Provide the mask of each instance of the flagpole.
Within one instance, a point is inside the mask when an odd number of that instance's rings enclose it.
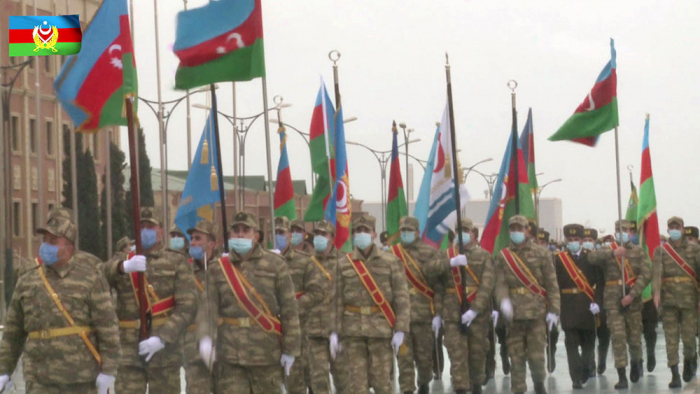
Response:
[[[238,193],[239,172],[238,163],[239,159],[238,144],[238,134],[236,122],[236,86],[235,82],[232,82],[232,96],[233,140],[233,165],[234,173],[233,182],[235,201],[234,207],[235,207],[234,211],[239,211],[240,199]]]
[[[618,216],[618,232],[620,235],[620,239],[618,242],[622,243],[622,216],[621,193],[621,181],[620,168],[619,149],[619,145],[618,128],[616,125],[614,129],[615,141],[616,172],[617,178],[617,194]],[[623,264],[620,264],[621,270],[621,277],[622,297],[624,298],[626,295],[626,288],[625,277],[624,273],[625,267],[624,261]]]
[[[154,0],[155,45],[156,63],[156,76],[157,84],[158,106],[158,122],[159,134],[160,156],[161,178],[161,201],[163,213],[162,214],[164,226],[169,227],[168,208],[168,196],[167,173],[167,138],[165,135],[163,120],[163,111],[160,68],[159,45],[158,14],[158,9],[157,4],[158,0]],[[164,236],[165,240],[169,239],[169,234]]]
[[[515,187],[514,194],[515,198],[514,198],[516,210],[516,214],[520,214],[519,195],[519,165],[517,133],[517,120],[516,97],[515,89],[517,88],[517,81],[511,79],[507,85],[511,90],[512,114],[512,129],[511,136],[512,142],[511,151],[512,149],[511,157],[511,161],[514,168],[514,181]],[[535,238],[536,234],[534,234]]]
[[[334,119],[334,130],[337,120],[337,116],[341,106],[341,97],[339,89],[339,80],[337,63],[341,56],[340,52],[336,50],[329,51],[329,58],[333,63],[334,87],[336,109]],[[331,166],[331,158],[329,149],[327,149],[328,160],[327,160],[329,171],[329,186],[330,190],[329,194],[329,198],[333,198],[335,184],[335,180],[333,176],[333,172]],[[330,144],[329,139],[332,133],[327,133],[326,138],[326,145],[327,147],[331,145],[335,146],[335,144]],[[335,137],[335,131],[332,136]],[[324,118],[326,115],[324,112]]]
[[[76,147],[76,132],[72,131],[70,134],[70,146],[71,184],[72,206],[74,221],[76,225],[75,248],[76,250],[80,250],[79,243],[79,231],[78,213],[77,188],[77,170]]]
[[[38,210],[37,215],[39,220],[43,220],[44,205],[43,168],[43,158],[44,154],[43,149],[43,141],[44,139],[42,130],[41,105],[41,90],[40,86],[41,76],[38,56],[34,57],[35,69],[35,89],[36,87],[35,100],[36,109],[35,116],[35,124],[37,159],[37,178],[38,176],[37,185]],[[33,4],[35,15],[39,15],[37,4],[37,0],[34,0]]]
[[[106,236],[107,242],[107,257],[109,260],[112,256],[113,250],[112,234],[113,232],[112,211],[112,198],[111,175],[111,131],[109,128],[106,132],[107,137],[105,143],[106,148],[105,161],[105,184],[103,188],[103,193],[106,193],[106,218],[107,232]]]
[[[262,76],[262,89],[263,99],[265,130],[266,155],[267,159],[268,192],[269,197],[270,219],[270,228],[271,232],[268,236],[272,243],[272,248],[277,249],[276,240],[274,234],[274,194],[272,176],[271,148],[271,144],[269,130],[269,115],[267,110],[268,104],[266,77]]]
[[[192,155],[191,154],[191,123],[190,102],[190,98],[189,96],[190,92],[188,88],[186,91],[186,107],[187,135],[187,165],[188,173],[191,168]],[[184,10],[187,11],[187,0],[183,0],[184,6]]]
[[[219,169],[219,173],[217,177],[221,209],[222,223],[222,231],[224,243],[224,250],[227,254],[229,251],[227,239],[227,221],[224,186],[223,179],[223,171],[221,155],[221,149],[219,128],[218,119],[218,108],[216,94],[216,86],[211,83],[212,112],[214,127],[214,135],[216,147],[216,155],[217,165]]]

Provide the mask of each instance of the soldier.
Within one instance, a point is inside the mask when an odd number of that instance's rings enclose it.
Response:
[[[333,323],[333,331],[330,337],[330,349],[332,357],[336,358],[342,342],[342,349],[338,361],[342,370],[341,376],[343,391],[349,393],[367,393],[371,386],[377,394],[392,393],[391,384],[392,359],[403,343],[405,333],[409,331],[410,317],[409,293],[403,268],[399,260],[392,255],[381,251],[373,242],[376,238],[375,225],[376,219],[369,215],[363,215],[353,221],[352,225],[354,249],[350,254],[343,255],[338,262],[338,269],[336,298],[337,318]]]
[[[549,244],[549,241],[550,233],[542,229],[539,229],[537,233],[537,245],[538,245],[544,248],[548,248]]]
[[[200,355],[205,362],[216,362],[216,393],[266,393],[279,392],[284,373],[288,375],[296,357],[300,355],[301,342],[299,320],[293,282],[283,257],[275,253],[264,251],[259,243],[258,220],[252,213],[241,211],[234,216],[228,239],[230,254],[219,259],[209,267],[208,277],[207,296],[198,311],[197,322]],[[211,337],[213,331],[216,344]]]
[[[382,231],[384,232],[381,232],[379,238],[382,248],[383,251],[387,251],[389,250],[388,241],[388,234],[386,231]]]
[[[116,247],[116,251],[114,252],[119,252],[125,254],[125,255],[132,251],[134,248],[134,241],[128,237],[124,236],[118,240]]]
[[[290,242],[292,246],[295,250],[304,252],[311,255],[314,251],[305,240],[307,235],[305,231],[304,222],[298,219],[291,222],[291,237]]]
[[[107,263],[104,269],[109,285],[116,291],[117,299],[116,311],[118,316],[122,349],[122,357],[119,364],[119,372],[115,385],[115,390],[120,393],[145,393],[148,388],[148,393],[173,393],[181,391],[179,373],[182,362],[182,336],[193,320],[196,312],[197,291],[192,270],[184,254],[164,248],[162,223],[153,207],[143,207],[140,214],[141,220],[141,243],[144,255],[136,255],[132,253],[125,257],[119,253]],[[149,309],[151,331],[148,339],[140,340],[139,302],[136,297],[138,285],[137,272],[143,272]]]
[[[692,226],[688,226],[684,228],[685,235],[685,239],[689,242],[693,243],[698,244],[699,232],[698,227]]]
[[[598,269],[590,264],[587,257],[590,249],[582,249],[581,242],[585,236],[584,227],[578,224],[571,224],[564,226],[563,230],[567,241],[567,250],[557,254],[554,259],[554,264],[561,295],[561,324],[565,334],[565,342],[569,371],[574,389],[581,389],[590,376],[595,376],[594,363],[597,316],[600,312],[600,308],[596,301],[596,294],[594,287],[598,280],[600,273]]]
[[[276,245],[279,249],[287,264],[295,289],[301,330],[301,355],[291,370],[287,382],[287,389],[290,394],[305,393],[311,382],[307,356],[304,350],[308,347],[307,343],[305,325],[310,311],[313,307],[322,303],[325,297],[324,288],[322,281],[328,279],[320,277],[323,275],[308,253],[294,250],[290,245],[291,233],[289,220],[285,217],[277,217],[274,222],[275,228]]]
[[[626,376],[627,356],[627,345],[629,346],[630,360],[630,379],[633,383],[637,382],[642,373],[642,364],[641,334],[642,329],[641,312],[643,307],[641,297],[643,290],[651,280],[651,272],[649,258],[645,250],[629,242],[629,221],[623,220],[621,224],[622,233],[617,233],[617,239],[621,246],[614,242],[609,246],[604,246],[600,250],[589,253],[589,260],[592,264],[601,266],[605,280],[604,304],[611,333],[615,363],[619,378],[616,389],[624,389],[628,387],[628,381]],[[623,282],[625,286],[625,297],[621,295]],[[621,265],[624,264],[624,279],[622,278]],[[618,220],[615,224],[616,231],[620,224]]]
[[[76,226],[68,219],[54,215],[46,225],[36,231],[44,237],[35,265],[20,276],[8,307],[0,349],[0,392],[9,392],[10,378],[21,355],[23,355],[23,370],[27,393],[95,393],[106,394],[117,373],[120,351],[119,335],[116,315],[111,303],[108,285],[98,267],[100,263],[96,257],[86,252],[75,253]]]
[[[551,330],[557,324],[560,307],[559,290],[550,252],[534,244],[533,239],[525,239],[528,228],[528,221],[523,215],[515,215],[509,219],[510,244],[496,256],[496,297],[504,317],[508,320],[508,347],[512,362],[512,371],[511,390],[515,393],[523,393],[527,390],[525,360],[529,363],[536,394],[545,394],[544,380],[545,376],[545,346],[547,330]]]
[[[546,360],[547,370],[550,374],[553,373],[556,367],[556,357],[555,357],[559,335],[560,334],[557,326],[555,324],[547,333]],[[551,251],[544,240],[549,241],[549,233],[538,227],[534,219],[528,219],[529,225],[529,234],[525,234],[528,239],[532,239],[535,244]]]
[[[429,384],[432,379],[432,357],[435,350],[433,338],[431,334],[431,324],[436,313],[433,300],[435,294],[433,285],[428,277],[428,268],[437,258],[436,250],[420,240],[418,219],[406,216],[400,219],[399,226],[401,243],[390,246],[390,252],[394,254],[401,262],[406,275],[410,297],[410,329],[398,354],[399,379],[400,391],[404,393],[413,393],[416,389],[415,385],[417,369],[418,394],[425,394],[429,393]]]
[[[187,255],[189,246],[187,240],[185,236],[182,232],[177,225],[173,224],[173,225],[170,229],[169,236],[170,234],[170,240],[169,249],[173,251],[181,252]]]
[[[214,264],[220,255],[216,248],[216,226],[205,218],[196,223],[195,227],[186,229],[191,238],[189,250],[190,257],[189,261],[193,270],[194,278],[200,301],[203,296],[207,284],[206,271],[210,264]],[[213,380],[209,368],[199,355],[197,336],[197,324],[192,324],[187,329],[184,339],[184,365],[186,381],[186,393],[191,394],[208,394],[213,391]]]
[[[610,331],[607,325],[607,319],[604,304],[604,297],[605,281],[604,274],[600,268],[596,266],[597,274],[595,283],[591,283],[595,288],[595,302],[601,310],[596,316],[598,325],[596,329],[596,334],[598,342],[597,349],[597,371],[598,375],[602,375],[606,369],[606,362],[610,341]],[[584,235],[582,247],[590,253],[600,248],[600,244],[597,239],[598,235],[597,230],[589,228],[584,229]],[[596,368],[595,362],[591,365],[589,371],[592,375]]]
[[[672,380],[669,384],[669,388],[677,388],[681,387],[680,377],[678,369],[679,359],[679,335],[683,342],[684,363],[683,372],[683,380],[688,383],[695,375],[697,367],[697,356],[695,344],[695,334],[697,329],[698,294],[697,274],[700,270],[700,247],[683,238],[684,220],[674,216],[667,220],[670,241],[656,248],[653,255],[653,278],[652,282],[653,292],[653,301],[656,308],[661,308],[662,322],[666,340],[666,347],[668,364],[672,372]]]

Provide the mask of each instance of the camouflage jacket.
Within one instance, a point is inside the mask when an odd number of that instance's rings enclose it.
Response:
[[[199,350],[197,334],[197,327],[195,323],[188,326],[184,336],[184,352],[185,362],[188,363],[201,360],[199,354]],[[204,264],[200,261],[196,261],[191,258],[190,257],[189,262],[193,270],[198,297],[198,301],[197,305],[203,305],[205,295],[203,290],[206,288],[206,276]],[[217,263],[218,258],[220,257],[219,253],[215,250],[213,257],[208,260],[208,267],[211,268],[213,264]]]
[[[182,338],[188,326],[194,321],[198,296],[192,269],[185,254],[161,248],[146,254],[147,262],[146,279],[160,300],[174,296],[174,308],[166,313],[167,321],[161,325],[154,323],[151,332],[151,336],[159,337],[166,346],[154,355],[148,364],[156,367],[182,365]],[[120,328],[122,351],[121,365],[142,366],[143,364],[138,353],[138,346],[140,339],[138,326],[139,308],[131,281],[131,275],[119,272],[124,257],[123,253],[110,260],[104,268],[108,283],[117,293],[116,313],[120,322],[136,322],[136,328],[130,327]],[[150,302],[156,302],[148,290],[147,291]]]
[[[12,375],[20,355],[24,352],[23,362],[24,380],[49,385],[94,382],[99,372],[116,376],[120,353],[120,347],[118,326],[107,283],[97,267],[99,260],[90,254],[82,253],[74,256],[62,267],[35,266],[20,276],[7,312],[0,350],[0,374]],[[77,335],[60,336],[47,339],[36,339],[28,338],[30,332],[69,327],[68,322],[51,297],[39,273],[40,269],[44,270],[47,280],[74,321],[75,326],[91,327],[94,331],[86,335],[99,352],[102,359],[101,368],[81,337]]]
[[[513,306],[513,320],[545,319],[546,313],[560,314],[560,294],[551,254],[549,250],[535,244],[532,240],[528,239],[519,245],[509,244],[508,249],[519,257],[528,268],[539,285],[545,289],[547,293],[545,298],[528,290],[522,294],[513,293],[524,287],[522,283],[508,266],[502,252],[497,253],[495,260],[496,280],[496,300],[499,305],[503,299],[510,298]]]
[[[321,283],[323,287],[324,295],[323,302],[313,305],[306,318],[306,329],[308,337],[328,337],[331,332],[332,327],[331,323],[335,321],[336,315],[334,299],[335,297],[335,283],[333,279],[336,275],[338,252],[333,245],[327,255],[316,253],[313,257],[315,258],[314,265],[317,261],[324,269],[318,269],[321,273]]]
[[[434,275],[429,275],[429,270],[434,264],[438,257],[437,251],[420,240],[414,242],[408,245],[400,243],[407,255],[406,262],[401,262],[404,272],[408,266],[413,276],[428,286],[431,290],[435,291]],[[428,298],[416,288],[407,278],[406,281],[409,291],[410,300],[411,320],[412,323],[430,323],[435,314],[434,295],[432,299]],[[389,248],[390,253],[393,254],[393,248]],[[418,267],[418,271],[414,265],[413,261]]]
[[[298,307],[298,311],[300,318],[300,325],[304,328],[304,322],[311,308],[321,303],[325,298],[324,291],[322,274],[308,253],[296,251],[291,248],[287,248],[283,255],[286,261],[294,286],[297,298]]]
[[[592,264],[601,266],[606,284],[604,292],[604,306],[605,310],[620,309],[620,301],[622,297],[622,290],[621,285],[607,285],[608,282],[621,280],[622,275],[620,265],[617,260],[613,255],[613,250],[609,247],[604,247],[599,250],[589,252],[589,260]],[[627,250],[627,258],[636,277],[636,283],[629,289],[629,293],[634,299],[633,303],[629,306],[630,310],[642,310],[643,306],[642,301],[642,293],[644,289],[651,281],[651,266],[649,257],[644,249],[631,243],[629,243],[624,246]]]
[[[675,281],[671,278],[684,278],[685,281],[691,277],[679,266],[662,246],[658,246],[654,252],[652,262],[652,290],[654,294],[661,294],[661,304],[665,307],[672,307],[686,309],[693,309],[698,307],[698,287],[696,283],[684,281]],[[674,246],[674,249],[680,256],[691,268],[695,272],[696,276],[700,275],[700,246],[690,242],[683,238],[679,246]]]
[[[381,311],[368,314],[359,313],[347,310],[349,308],[377,307],[375,303],[346,255],[342,255],[338,262],[338,282],[336,288],[336,305],[338,316],[332,323],[334,327],[332,331],[342,336],[385,338],[391,338],[394,331],[408,332],[410,321],[410,303],[408,287],[404,270],[402,263],[392,254],[379,250],[378,246],[373,246],[368,256],[364,256],[356,247],[350,254],[350,259],[363,261],[367,269],[396,315],[396,326],[392,329]]]
[[[218,260],[209,266],[209,276],[208,297],[210,317],[207,321],[207,309],[206,302],[200,305],[197,317],[197,331],[199,339],[207,336],[211,336],[210,332],[217,332],[216,354],[217,360],[243,365],[278,365],[281,354],[300,356],[301,340],[300,325],[294,287],[287,265],[282,257],[274,253],[265,251],[259,245],[255,245],[249,257],[244,261],[235,251],[227,255],[231,263],[235,265],[264,301],[273,316],[280,320],[283,336],[266,332],[254,322],[247,325],[236,326],[228,324],[218,324],[220,318],[237,319],[250,319],[249,313],[239,303]],[[251,296],[251,300],[256,303],[255,298]]]

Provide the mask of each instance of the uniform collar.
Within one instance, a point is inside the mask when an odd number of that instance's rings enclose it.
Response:
[[[47,267],[55,272],[60,278],[64,278],[69,274],[73,267],[75,263],[75,251],[73,255],[65,264],[57,267],[55,265],[51,266],[45,266]]]
[[[240,262],[253,260],[261,258],[263,256],[263,252],[262,248],[258,242],[253,247],[252,251],[247,259],[243,260],[241,256],[236,252],[232,250],[228,257],[232,263],[240,263]]]
[[[337,252],[338,254],[336,247],[333,245],[331,245],[331,249],[328,253],[328,254],[324,256],[324,254],[317,251],[316,250],[314,254],[316,258],[325,259],[323,258],[329,259],[333,259],[337,258]]]
[[[512,251],[517,252],[526,250],[530,249],[532,240],[527,238],[519,245],[516,245],[515,243],[511,241],[509,247]]]
[[[352,259],[355,260],[367,261],[376,256],[378,256],[379,252],[379,250],[377,246],[373,244],[372,244],[369,255],[365,256],[357,247],[354,248],[352,252]]]

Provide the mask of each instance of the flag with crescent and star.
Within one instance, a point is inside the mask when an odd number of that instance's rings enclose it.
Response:
[[[351,231],[351,221],[352,215],[348,169],[343,119],[343,111],[342,106],[336,113],[333,141],[335,149],[335,169],[336,177],[332,195],[327,204],[324,216],[325,220],[335,224],[336,228],[335,245],[339,251],[348,252],[352,250],[352,244],[350,235]]]
[[[9,16],[9,56],[38,56],[61,55],[71,55],[81,52],[82,33],[79,19],[79,15],[61,15],[59,16]]]

